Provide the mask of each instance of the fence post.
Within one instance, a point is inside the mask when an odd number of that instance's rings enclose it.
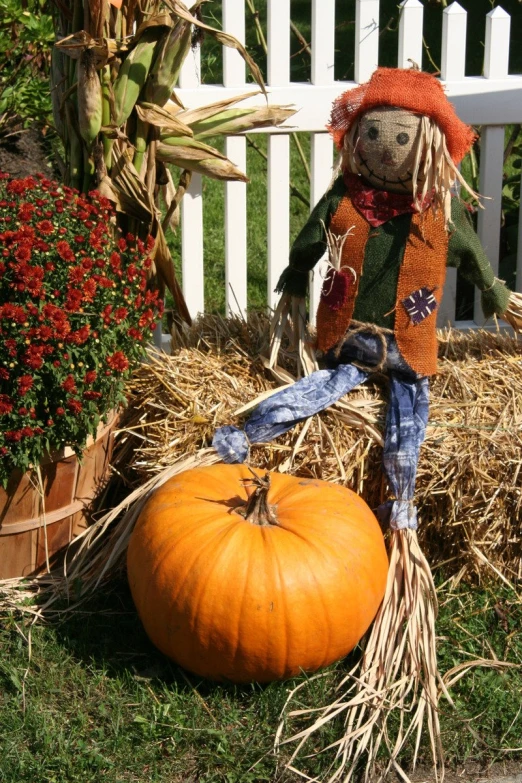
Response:
[[[459,81],[465,78],[465,62],[467,23],[467,12],[457,2],[444,9],[443,17],[441,67],[441,80],[446,81]],[[457,269],[448,268],[447,271],[443,298],[441,302],[437,316],[437,324],[440,328],[454,323],[456,315]]]
[[[479,192],[489,200],[484,203],[485,209],[478,212],[477,221],[477,232],[494,271],[497,275],[499,263],[501,213],[504,143],[504,125],[486,127],[482,129],[481,139],[480,178]],[[484,79],[502,79],[508,75],[510,28],[510,17],[501,7],[497,7],[486,16]],[[479,325],[483,325],[485,320],[482,314],[479,291],[475,296],[474,321]]]
[[[198,174],[193,174],[190,185],[185,194],[181,204],[182,262],[182,288],[188,309],[192,317],[204,312],[204,272],[203,249],[203,213],[202,190],[202,176]],[[200,52],[199,47],[188,54],[181,71],[179,82],[181,88],[194,88],[199,86],[201,79]]]
[[[418,0],[404,0],[400,5],[399,38],[398,61],[398,68],[407,68],[411,67],[410,59],[422,69],[423,43],[423,4]]]
[[[225,182],[225,291],[226,313],[246,317],[247,303],[247,201],[246,184],[241,182]],[[223,29],[237,38],[241,43],[245,43],[245,0],[223,0]],[[230,47],[223,47],[223,81],[225,87],[240,87],[245,85],[245,64],[238,52]],[[246,139],[242,136],[225,138],[225,155],[243,171],[246,169]]]
[[[368,80],[378,64],[379,38],[379,0],[356,0],[355,47],[355,61],[354,66],[356,83],[362,83]]]
[[[290,214],[290,182],[289,171],[290,155],[288,134],[269,134],[268,141],[268,264],[267,284],[268,306],[273,309],[279,297],[273,292],[281,273],[288,263]],[[268,86],[283,86],[289,84],[290,70],[290,0],[268,0]]]
[[[312,66],[311,75],[312,83],[317,86],[326,86],[332,84],[334,79],[335,17],[335,0],[313,0],[312,7]],[[310,205],[312,209],[326,190],[331,179],[333,158],[332,143],[328,134],[324,132],[311,134],[311,166]],[[310,323],[315,325],[315,316],[320,296],[322,281],[320,271],[323,261],[319,261],[310,277]],[[326,126],[329,118],[325,116],[320,123]]]

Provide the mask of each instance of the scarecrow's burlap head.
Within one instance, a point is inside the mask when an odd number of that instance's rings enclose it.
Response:
[[[431,75],[416,69],[378,68],[373,74],[369,81],[345,92],[334,101],[329,128],[338,149],[342,149],[345,135],[359,118],[373,108],[380,107],[395,107],[432,119],[444,134],[448,151],[454,163],[458,164],[471,147],[475,138],[473,130],[459,119],[452,104],[447,99],[440,81]]]

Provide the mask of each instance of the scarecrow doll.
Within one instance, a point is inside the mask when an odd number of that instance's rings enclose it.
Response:
[[[456,268],[481,291],[484,316],[499,315],[520,329],[520,296],[512,293],[495,276],[474,229],[468,207],[457,197],[454,187],[457,181],[477,199],[456,168],[475,140],[474,132],[458,118],[438,79],[417,69],[378,68],[367,83],[346,91],[334,103],[328,128],[340,153],[340,164],[329,189],[317,204],[293,245],[289,262],[276,287],[283,295],[277,315],[290,312],[289,302],[305,303],[309,274],[328,248],[329,256],[317,313],[317,346],[326,365],[260,403],[242,430],[229,426],[217,430],[213,444],[225,462],[244,462],[251,443],[268,441],[291,428],[294,424],[328,407],[378,370],[389,375],[389,399],[385,428],[383,463],[391,498],[377,511],[391,525],[389,585],[366,648],[352,701],[345,699],[347,732],[337,754],[353,768],[364,749],[374,758],[380,742],[391,743],[382,710],[401,709],[418,728],[427,710],[434,757],[440,756],[438,721],[434,623],[436,603],[430,569],[416,541],[417,515],[413,500],[418,460],[428,418],[429,377],[437,372],[436,318],[448,265]],[[388,746],[394,760],[409,732],[400,720],[400,739]],[[316,726],[339,714],[339,705],[318,716]]]

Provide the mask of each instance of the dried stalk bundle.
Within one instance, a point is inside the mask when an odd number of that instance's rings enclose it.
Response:
[[[86,193],[95,188],[117,205],[120,226],[124,231],[143,237],[150,233],[156,240],[154,259],[158,285],[169,288],[176,304],[178,317],[190,324],[190,317],[177,281],[164,234],[167,225],[176,229],[179,204],[194,171],[216,179],[246,181],[245,175],[218,150],[201,141],[209,136],[237,134],[261,127],[279,125],[295,112],[289,107],[263,105],[238,108],[236,104],[259,93],[253,92],[194,110],[184,110],[173,92],[183,63],[190,51],[195,30],[211,36],[224,45],[235,48],[245,60],[262,93],[266,94],[260,71],[242,45],[233,37],[203,23],[201,17],[202,0],[197,0],[190,10],[179,0],[148,0],[109,4],[106,0],[75,0],[70,4],[56,3],[54,21],[57,42],[53,50],[51,74],[54,122],[64,145],[63,175],[66,183]],[[158,220],[162,199],[169,218],[162,223]],[[175,186],[169,164],[178,167],[179,185]]]
[[[437,613],[437,601],[430,568],[419,546],[416,532],[408,530],[391,532],[389,570],[385,597],[367,639],[362,659],[341,681],[336,688],[337,698],[324,708],[293,710],[285,714],[295,695],[303,687],[304,683],[292,691],[287,700],[276,736],[276,746],[293,742],[297,744],[287,765],[295,771],[294,760],[325,725],[344,716],[344,733],[332,746],[336,751],[327,783],[342,779],[348,783],[364,758],[365,764],[364,781],[375,780],[375,762],[382,744],[386,746],[388,761],[377,780],[385,780],[392,767],[405,781],[409,779],[397,762],[397,757],[410,738],[414,737],[413,769],[416,763],[423,727],[427,721],[436,776],[444,770],[438,711],[438,683],[440,679],[436,660],[435,621]],[[282,739],[287,722],[297,718],[301,721],[311,715],[310,725],[292,736]],[[389,728],[393,719],[398,728]]]
[[[289,351],[297,354],[297,378],[309,374],[319,368],[317,362],[311,336],[308,329],[305,299],[294,297],[288,294],[283,294],[280,298],[270,325],[270,354],[268,364],[269,368],[276,370],[279,354],[282,349],[283,339],[286,338]]]

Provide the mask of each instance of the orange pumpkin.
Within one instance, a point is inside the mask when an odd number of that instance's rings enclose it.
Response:
[[[272,473],[255,480],[247,465],[218,465],[182,472],[155,491],[141,513],[130,540],[127,559],[129,584],[137,610],[149,637],[162,652],[193,673],[217,680],[268,682],[297,674],[300,670],[313,671],[343,657],[357,644],[375,616],[384,594],[388,563],[384,542],[378,522],[365,502],[351,490],[322,481]]]

